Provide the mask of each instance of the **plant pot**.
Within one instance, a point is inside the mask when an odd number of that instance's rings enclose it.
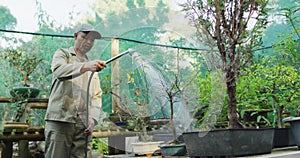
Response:
[[[32,87],[14,87],[10,92],[11,96],[15,98],[36,98],[39,94],[40,90],[38,88]]]
[[[186,152],[186,147],[184,143],[180,143],[182,144],[166,144],[160,145],[161,152],[162,156],[182,156],[186,155],[187,151]]]
[[[263,154],[271,153],[273,145],[274,129],[270,128],[256,129],[244,128],[246,129],[223,129],[211,131],[197,132],[189,132],[183,133],[184,143],[185,141],[187,152],[190,157],[203,156],[227,156],[231,157],[252,155]]]
[[[291,129],[296,143],[299,148],[300,146],[300,117],[288,117],[284,119],[283,118],[283,122],[287,122],[290,123]]]
[[[119,126],[124,127],[127,125],[127,122],[123,121],[119,121],[115,122],[115,125]]]
[[[161,149],[160,148],[159,145],[163,143],[163,141],[153,141],[149,142],[140,142],[132,143],[133,154],[134,153],[140,155],[145,155],[150,156],[157,151]]]
[[[296,144],[291,128],[275,128],[274,133],[273,148],[279,148],[284,147],[295,146]]]

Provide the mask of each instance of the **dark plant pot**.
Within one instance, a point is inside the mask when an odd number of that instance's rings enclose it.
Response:
[[[273,149],[274,148],[279,148],[284,147],[295,146],[296,144],[295,139],[292,132],[291,128],[275,128],[274,133]]]
[[[161,152],[162,156],[182,156],[186,155],[187,151],[186,152],[186,147],[184,143],[180,143],[182,144],[168,144],[160,145]]]
[[[239,156],[244,156],[271,153],[273,145],[274,129],[270,128],[256,129],[251,129],[226,129],[218,130],[203,132],[189,132],[183,133],[184,143],[185,141],[187,152],[190,157],[203,156],[228,156],[232,157]]]
[[[35,98],[39,95],[40,89],[33,87],[14,87],[10,92],[11,96],[15,98]]]
[[[121,126],[126,126],[127,124],[127,122],[118,121],[114,123],[116,124],[114,125]]]
[[[296,143],[299,148],[300,148],[300,117],[288,117],[284,119],[283,118],[283,122],[289,122],[291,127],[292,132]]]

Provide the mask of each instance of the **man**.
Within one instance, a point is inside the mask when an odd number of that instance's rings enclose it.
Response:
[[[86,137],[88,137],[89,155],[90,157],[91,144],[93,127],[97,124],[99,117],[102,104],[102,92],[98,75],[94,75],[90,82],[90,87],[89,92],[87,92],[89,79],[92,73],[100,71],[107,66],[105,61],[97,60],[90,61],[86,54],[90,51],[94,44],[94,39],[101,39],[101,34],[94,29],[94,27],[89,24],[83,24],[77,28],[74,34],[75,41],[74,46],[67,49],[58,49],[55,53],[52,60],[51,69],[53,73],[53,80],[47,109],[45,119],[46,123],[45,128],[45,158],[81,158],[85,157],[86,147]],[[87,118],[87,104],[89,108],[88,111],[89,115]]]

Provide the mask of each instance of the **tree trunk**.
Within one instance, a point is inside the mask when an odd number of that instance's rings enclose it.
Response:
[[[240,122],[237,114],[236,101],[236,83],[235,72],[232,67],[231,67],[227,69],[226,74],[226,82],[228,98],[228,110],[229,128],[244,128],[244,127],[241,122]]]
[[[24,73],[23,78],[24,76],[24,85],[25,87],[29,87],[28,78],[28,74]]]
[[[277,116],[277,124],[278,128],[284,128],[285,127],[283,122],[282,119],[283,119],[282,116],[283,110],[283,106],[278,105],[276,110]]]
[[[178,143],[178,141],[175,127],[174,122],[174,104],[172,98],[170,100],[171,116],[170,115],[171,119],[170,121],[171,125],[173,139],[172,142],[174,143]]]

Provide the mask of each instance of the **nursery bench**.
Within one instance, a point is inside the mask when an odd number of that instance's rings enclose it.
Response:
[[[1,157],[4,158],[12,158],[13,152],[13,142],[18,142],[19,152],[19,156],[23,158],[28,157],[27,152],[28,154],[28,141],[45,141],[44,130],[44,126],[29,126],[30,123],[26,124],[19,123],[17,124],[1,122],[4,124],[4,128],[1,130],[0,128],[0,140],[2,148]],[[124,153],[125,147],[125,137],[136,136],[136,132],[132,131],[116,126],[113,126],[108,128],[98,128],[94,129],[93,134],[92,133],[93,138],[108,138],[109,148],[109,154],[115,154]],[[26,113],[29,114],[32,109],[47,109],[48,99],[40,99],[32,98],[27,101],[26,109]],[[0,103],[13,103],[15,99],[11,98],[0,98]],[[163,129],[161,130],[155,130],[155,132],[149,132],[153,134],[158,133],[166,133]]]
[[[42,127],[30,127],[29,124],[31,123],[25,124],[27,123],[14,123],[6,122],[2,120],[2,128],[0,131],[0,139],[2,148],[1,157],[6,158],[11,158],[13,153],[13,142],[18,142],[19,152],[20,157],[28,157],[28,155],[23,155],[28,153],[28,141],[43,141],[44,139],[44,128]],[[26,101],[25,113],[29,114],[32,109],[46,109],[47,107],[48,99],[41,99],[31,98],[27,100]],[[14,103],[18,101],[17,99],[13,98],[0,98],[0,103]]]

